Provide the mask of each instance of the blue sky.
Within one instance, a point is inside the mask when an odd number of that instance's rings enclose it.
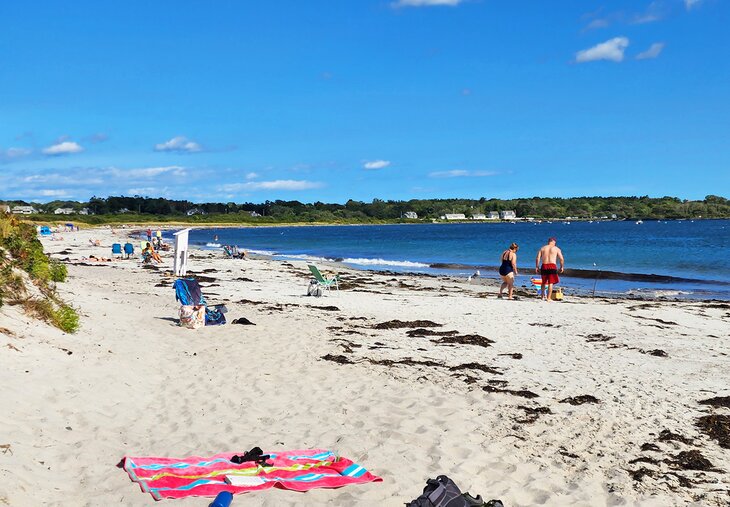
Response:
[[[48,200],[134,194],[206,201],[300,200],[305,202],[450,197],[492,197],[610,195],[675,195],[688,198],[730,194],[730,66],[727,27],[730,5],[722,0],[560,0],[446,0],[89,2],[0,2],[0,199]]]

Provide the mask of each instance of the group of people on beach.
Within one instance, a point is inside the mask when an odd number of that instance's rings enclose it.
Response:
[[[559,276],[564,270],[564,258],[561,250],[557,245],[556,237],[550,237],[546,245],[540,248],[535,259],[535,273],[541,275],[541,282],[540,297],[547,302],[552,300],[554,284],[559,283]],[[517,261],[517,253],[519,246],[513,242],[501,255],[501,264],[499,270],[499,274],[503,281],[500,287],[498,297],[502,298],[504,290],[508,290],[508,299],[513,299],[513,293],[515,278],[518,274]]]

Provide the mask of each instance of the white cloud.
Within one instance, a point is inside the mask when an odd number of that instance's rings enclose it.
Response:
[[[183,136],[177,136],[165,142],[155,145],[154,150],[160,152],[171,152],[190,153],[194,153],[202,151],[202,146],[198,143],[191,140]]]
[[[687,10],[690,10],[699,4],[702,0],[684,0],[684,3]]]
[[[84,150],[78,143],[71,141],[63,141],[45,148],[42,151],[43,154],[53,156],[68,154],[78,153]]]
[[[575,58],[575,62],[582,63],[601,60],[607,60],[615,62],[621,62],[624,58],[624,53],[629,44],[629,39],[625,37],[617,37],[599,44],[591,48],[577,52]]]
[[[258,178],[259,176],[259,174],[255,172],[250,172],[245,175],[245,178],[249,180]]]
[[[663,50],[665,43],[653,43],[646,51],[639,53],[636,57],[637,60],[652,59],[657,58]]]
[[[364,163],[363,167],[367,170],[375,170],[382,169],[391,165],[391,162],[386,160],[376,160],[372,161],[368,161]]]
[[[394,7],[412,7],[435,6],[457,6],[465,0],[398,0],[390,4]]]
[[[321,187],[322,183],[303,180],[274,180],[272,181],[252,181],[244,183],[236,183],[225,185],[221,187],[222,191],[229,192],[264,190],[286,190],[291,191],[312,189]]]
[[[168,188],[166,187],[162,188],[158,187],[142,187],[138,188],[129,188],[126,193],[128,195],[134,195],[150,197],[164,197],[168,195]]]
[[[429,173],[429,177],[436,178],[445,178],[468,177],[483,177],[494,176],[499,173],[492,171],[479,171],[457,170],[449,170],[447,171],[438,171]]]
[[[66,197],[70,195],[66,190],[48,189],[44,189],[36,192],[36,195],[43,197]]]

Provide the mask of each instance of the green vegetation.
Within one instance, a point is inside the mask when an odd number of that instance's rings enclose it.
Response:
[[[27,312],[52,324],[66,332],[73,333],[79,328],[79,316],[73,308],[61,301],[56,292],[55,283],[65,281],[67,274],[67,267],[59,261],[51,260],[43,251],[43,247],[37,236],[35,227],[31,224],[23,222],[12,216],[0,216],[0,307],[4,304],[21,304]],[[27,277],[37,290],[31,290],[22,272],[26,273]]]
[[[297,201],[267,201],[261,204],[247,203],[208,203],[196,204],[189,201],[139,197],[121,197],[93,198],[87,202],[56,201],[46,204],[11,202],[7,204],[31,204],[45,214],[24,216],[35,221],[71,221],[93,225],[124,223],[256,224],[262,225],[284,223],[329,223],[352,224],[407,222],[414,221],[402,218],[406,212],[416,212],[419,221],[438,219],[445,214],[462,213],[468,218],[475,214],[487,214],[492,211],[514,210],[518,217],[531,217],[537,219],[594,219],[604,217],[622,219],[673,219],[730,218],[730,201],[724,197],[709,195],[704,200],[690,201],[672,197],[652,198],[646,197],[599,197],[547,198],[537,197],[506,200],[492,199],[429,199],[402,201],[386,201],[378,199],[368,202],[350,200],[344,204],[304,203]],[[88,215],[79,214],[68,216],[51,214],[58,206],[89,211]]]

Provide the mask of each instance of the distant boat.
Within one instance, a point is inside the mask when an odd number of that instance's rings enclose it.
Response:
[[[635,222],[637,223],[635,224],[639,225],[643,224],[643,221],[641,220],[639,220]]]
[[[572,223],[568,221],[565,222],[562,222],[566,225],[570,225]]]

